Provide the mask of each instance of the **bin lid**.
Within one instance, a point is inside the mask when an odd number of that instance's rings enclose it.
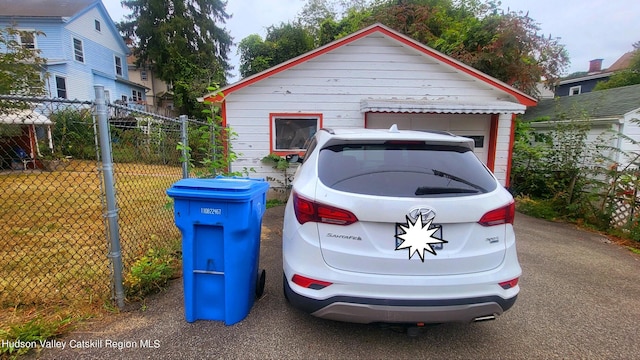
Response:
[[[269,186],[268,182],[260,178],[217,177],[212,179],[182,179],[175,183],[167,190],[167,194],[171,197],[188,198],[213,199],[236,200],[241,200],[248,199],[254,196],[258,193],[266,192]]]

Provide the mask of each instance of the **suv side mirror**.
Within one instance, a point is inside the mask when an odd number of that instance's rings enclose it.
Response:
[[[286,158],[287,162],[291,163],[295,163],[297,162],[302,163],[302,157],[301,157],[297,154],[288,154],[290,155],[286,155]]]

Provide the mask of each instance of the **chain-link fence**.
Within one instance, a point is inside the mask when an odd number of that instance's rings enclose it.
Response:
[[[114,281],[114,264],[121,263],[125,274],[135,260],[153,248],[176,248],[181,236],[174,224],[171,204],[164,191],[183,176],[183,153],[178,148],[186,118],[177,119],[162,117],[126,106],[82,101],[0,96],[0,242],[0,304],[2,308],[26,304],[66,304],[78,301],[84,302],[107,298],[118,287]],[[104,139],[110,140],[111,152],[103,153],[109,146],[101,145],[100,116],[106,120]],[[204,123],[189,121],[190,126],[202,128]],[[115,204],[109,204],[109,194],[114,194]],[[105,161],[105,154],[113,159],[112,163]]]

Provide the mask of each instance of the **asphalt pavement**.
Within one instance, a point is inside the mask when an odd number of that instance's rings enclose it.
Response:
[[[539,359],[640,359],[640,257],[599,234],[578,230],[572,225],[550,222],[517,214],[515,224],[519,257],[524,273],[520,281],[521,291],[518,300],[512,309],[494,321],[471,324],[447,324],[423,327],[416,336],[409,336],[402,328],[342,323],[315,318],[290,307],[283,298],[282,287],[281,233],[283,206],[267,210],[263,220],[260,264],[267,272],[265,295],[255,303],[246,319],[230,327],[219,321],[185,322],[182,281],[174,280],[167,290],[148,299],[143,306],[92,322],[58,340],[65,349],[44,349],[30,353],[29,358],[54,359],[136,359],[148,358],[169,359]]]

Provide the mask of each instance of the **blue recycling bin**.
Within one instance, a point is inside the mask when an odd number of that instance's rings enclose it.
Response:
[[[262,179],[227,177],[218,177],[211,179],[184,179],[177,182],[167,190],[167,194],[174,199],[174,213],[176,226],[180,229],[182,236],[184,299],[186,321],[191,322],[198,320],[219,320],[231,325],[243,320],[248,314],[254,303],[255,298],[261,296],[264,287],[265,273],[258,268],[262,217],[266,208],[266,193],[269,187],[268,182]]]

